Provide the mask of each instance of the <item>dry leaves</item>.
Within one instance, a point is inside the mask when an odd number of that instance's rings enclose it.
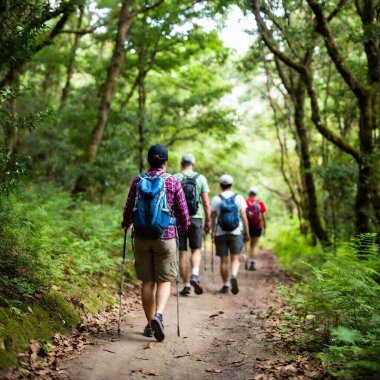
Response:
[[[18,366],[9,369],[6,373],[0,373],[0,378],[6,380],[35,379],[52,380],[66,378],[65,373],[60,364],[60,359],[72,356],[77,355],[88,346],[95,344],[95,337],[106,335],[110,341],[120,340],[114,338],[110,334],[117,324],[118,318],[118,305],[108,307],[104,312],[95,315],[87,314],[83,314],[80,323],[75,331],[70,335],[64,335],[56,332],[52,337],[50,343],[44,347],[41,343],[35,340],[30,341],[28,349],[18,355]],[[133,311],[140,307],[141,303],[137,289],[133,288],[123,299],[124,318],[128,312]],[[77,297],[72,297],[70,301],[78,307],[83,308],[83,302]],[[54,290],[60,290],[57,286],[53,285]],[[156,376],[156,374],[144,374],[148,376]],[[145,347],[152,348],[153,346]]]

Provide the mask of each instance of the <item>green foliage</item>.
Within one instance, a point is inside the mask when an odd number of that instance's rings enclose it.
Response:
[[[78,294],[85,297],[88,288],[95,286],[101,281],[104,273],[117,272],[120,259],[121,234],[119,229],[120,213],[109,206],[93,205],[89,202],[77,200],[73,201],[68,194],[51,185],[45,183],[43,187],[28,189],[16,196],[2,202],[1,215],[0,238],[2,242],[0,253],[0,274],[1,293],[9,297],[32,297],[37,293],[45,291],[51,284],[60,285],[69,295]],[[108,278],[116,280],[116,275]]]
[[[304,277],[305,282],[288,291],[288,295],[296,309],[300,324],[304,331],[304,336],[308,349],[313,349],[321,352],[317,355],[327,366],[329,372],[335,376],[346,379],[361,379],[374,378],[380,374],[380,367],[378,361],[380,350],[380,300],[378,296],[380,291],[380,260],[378,247],[374,242],[376,237],[372,235],[364,235],[348,244],[343,244],[334,252],[326,253],[324,263],[311,267],[313,276]]]
[[[314,246],[313,247],[310,236],[301,234],[300,229],[299,222],[286,216],[284,216],[279,220],[272,221],[270,225],[270,233],[267,240],[268,247],[274,251],[277,255],[283,268],[286,269],[291,276],[295,276],[302,279],[306,273],[311,274],[311,265],[315,266],[324,262],[326,255],[320,245]]]

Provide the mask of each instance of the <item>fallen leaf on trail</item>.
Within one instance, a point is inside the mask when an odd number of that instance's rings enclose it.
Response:
[[[207,372],[214,373],[222,373],[223,371],[223,370],[215,368],[216,369],[208,369],[204,370]]]
[[[160,374],[154,372],[143,370],[145,369],[141,368],[137,370],[132,368],[131,373],[135,373],[139,372],[144,375],[147,376],[160,376]]]
[[[147,344],[143,349],[145,350],[146,349],[150,349],[154,347],[154,342],[151,342]]]
[[[220,315],[218,314],[213,314],[208,317],[210,318],[214,318]]]
[[[254,379],[255,380],[264,380],[268,379],[268,376],[264,374],[259,374],[255,376]]]
[[[224,311],[219,311],[220,316],[222,314],[224,314]]]
[[[175,356],[174,358],[180,358],[188,356],[190,356],[190,353],[188,352],[185,354],[183,354]]]

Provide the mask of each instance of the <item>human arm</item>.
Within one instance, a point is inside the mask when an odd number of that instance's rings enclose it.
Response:
[[[123,213],[123,220],[121,224],[123,229],[128,230],[132,224],[133,216],[133,210],[135,202],[137,184],[139,180],[139,177],[135,177],[133,181],[132,182],[124,208]]]
[[[205,221],[204,230],[206,234],[210,232],[211,226],[211,207],[209,201],[208,192],[202,192],[201,195],[202,202],[205,214]]]
[[[250,240],[249,229],[248,221],[245,207],[243,210],[243,207],[240,211],[241,218],[243,223],[244,233],[244,241],[247,242]]]
[[[213,241],[215,237],[216,223],[216,219],[217,215],[216,211],[212,211],[211,214],[211,234]]]
[[[266,231],[267,228],[266,219],[265,213],[262,213],[262,219],[264,231]]]

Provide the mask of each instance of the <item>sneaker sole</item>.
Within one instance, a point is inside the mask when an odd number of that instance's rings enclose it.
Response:
[[[193,280],[191,280],[190,283],[194,288],[194,290],[195,294],[199,295],[203,293],[203,289],[200,285],[200,284]]]
[[[163,326],[160,320],[156,317],[154,317],[151,321],[151,326],[153,330],[153,334],[156,340],[160,342],[164,340],[165,336]]]
[[[143,335],[146,337],[151,338],[155,335],[154,334],[153,332],[148,333],[144,331]]]
[[[238,295],[239,291],[237,280],[236,278],[232,278],[231,281],[231,290],[232,294],[236,295],[237,293]]]

